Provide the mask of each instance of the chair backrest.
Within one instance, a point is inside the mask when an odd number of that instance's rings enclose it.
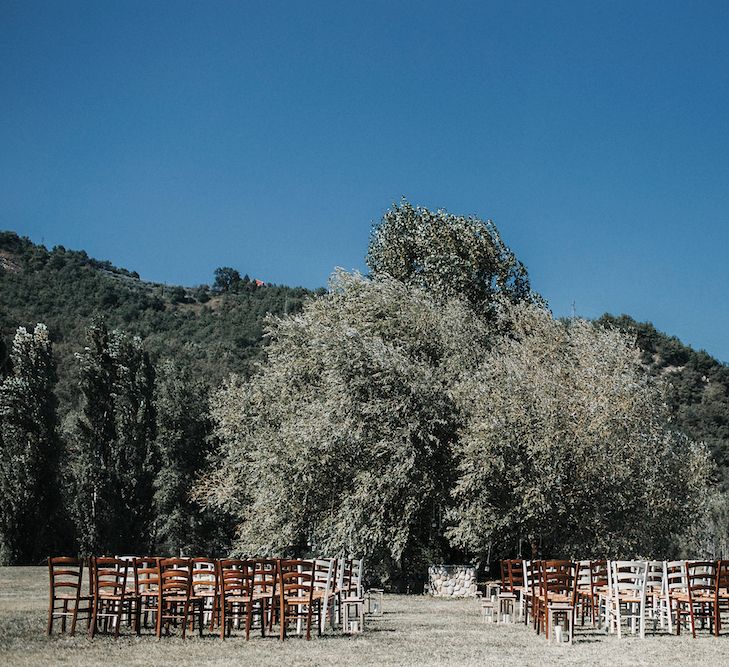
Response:
[[[510,584],[508,571],[509,569],[508,560],[500,560],[500,572],[501,586],[501,590],[505,592],[510,590]]]
[[[664,588],[664,572],[663,561],[646,561],[646,581],[645,588],[647,594],[656,595],[661,594]]]
[[[718,600],[720,594],[724,595],[729,594],[729,560],[717,560],[716,585],[716,596]]]
[[[285,559],[280,560],[280,586],[279,590],[282,601],[288,598],[304,598],[313,599],[315,575],[313,562],[305,560]]]
[[[540,590],[540,596],[546,600],[550,594],[557,594],[569,597],[573,602],[576,595],[576,567],[574,562],[567,560],[548,560],[543,562]]]
[[[361,598],[363,594],[363,586],[364,564],[363,559],[353,559],[352,561],[349,591],[357,597]]]
[[[252,593],[252,585],[255,569],[255,561],[251,560],[233,559],[221,559],[218,563],[218,575],[219,589],[221,594],[224,598],[229,595],[250,597]]]
[[[592,574],[591,561],[587,560],[578,561],[576,565],[577,569],[577,578],[576,582],[577,590],[585,592],[592,592]]]
[[[689,599],[708,596],[712,596],[716,593],[717,575],[717,561],[687,561],[686,566],[686,577]]]
[[[192,569],[192,594],[203,596],[218,595],[218,568],[215,560],[204,557],[196,557],[191,559]]]
[[[609,577],[607,560],[592,560],[590,562],[592,591],[595,592],[595,589],[603,588],[607,588],[609,583]]]
[[[134,571],[135,593],[148,596],[157,594],[159,582],[158,573],[158,557],[148,556],[136,558],[134,562]]]
[[[92,557],[91,561],[92,565],[92,575],[94,594],[95,597],[113,596],[119,596],[122,598],[126,595],[130,562],[124,559],[119,559],[115,557]]]
[[[190,558],[160,558],[157,562],[158,590],[159,596],[163,597],[167,595],[179,595],[190,596],[192,584],[192,563]]]
[[[314,586],[316,591],[324,591],[326,595],[333,591],[336,584],[335,580],[336,576],[336,563],[337,559],[333,558],[321,558],[317,559],[313,559],[314,567]]]
[[[537,597],[540,593],[545,561],[541,560],[531,560],[529,563],[529,579],[531,590],[531,594]]]
[[[523,561],[520,559],[507,560],[507,567],[510,591],[514,591],[523,588],[524,584],[524,576]]]
[[[83,579],[84,560],[72,557],[48,557],[48,564],[50,583],[50,591],[51,601],[55,596],[57,592],[64,591],[75,595],[77,600],[80,597]]]
[[[279,573],[278,560],[269,558],[255,558],[254,573],[252,584],[254,592],[272,596],[275,595],[278,583]]]
[[[669,596],[686,591],[687,586],[686,581],[686,561],[664,561],[663,565],[664,569],[664,575],[663,594]]]
[[[623,561],[614,560],[609,562],[611,573],[611,584],[612,594],[619,596],[628,596],[641,598],[645,595],[646,577],[646,561],[633,560]]]
[[[533,586],[532,575],[531,560],[523,560],[522,563],[523,581],[523,585],[525,590],[531,590]]]
[[[349,596],[354,595],[361,598],[362,590],[363,559],[342,558],[337,560],[337,564],[339,569],[337,573],[337,590]]]

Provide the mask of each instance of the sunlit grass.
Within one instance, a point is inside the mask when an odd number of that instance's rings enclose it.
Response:
[[[0,665],[128,665],[132,666],[175,665],[181,667],[199,665],[466,665],[729,665],[729,633],[716,640],[705,633],[697,640],[663,634],[644,639],[607,637],[595,630],[578,630],[574,646],[551,646],[523,625],[485,625],[480,621],[478,601],[474,600],[440,600],[416,596],[385,596],[383,617],[368,619],[365,635],[350,637],[329,634],[309,641],[294,637],[281,644],[275,637],[256,637],[247,642],[240,636],[222,642],[215,636],[193,637],[185,641],[173,636],[157,642],[148,629],[140,639],[127,633],[118,640],[102,636],[90,641],[82,631],[75,637],[45,635],[45,616],[47,608],[47,571],[43,568],[0,568]]]

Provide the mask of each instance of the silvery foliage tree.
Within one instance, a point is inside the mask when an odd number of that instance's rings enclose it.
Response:
[[[57,506],[59,439],[57,433],[57,402],[54,390],[57,378],[51,340],[46,325],[38,324],[31,333],[21,326],[15,335],[10,356],[12,371],[0,385],[0,562],[7,564],[35,562],[45,554],[52,537],[53,520]]]
[[[479,310],[488,309],[497,295],[515,301],[539,301],[539,297],[532,293],[526,269],[504,243],[495,225],[490,221],[483,221],[477,218],[452,215],[443,210],[432,211],[421,207],[414,207],[404,200],[386,212],[381,222],[373,228],[366,262],[375,278],[386,275],[412,286],[418,286],[439,297],[464,299]]]
[[[221,442],[221,457],[196,493],[208,503],[223,507],[239,519],[239,550],[250,553],[335,553],[340,550],[402,563],[429,540],[434,512],[449,501],[453,478],[452,448],[460,417],[448,390],[459,377],[469,374],[479,363],[489,334],[486,327],[469,308],[456,300],[443,305],[425,291],[385,276],[375,281],[341,271],[334,274],[327,294],[308,303],[299,315],[268,321],[268,360],[249,383],[232,378],[213,400],[213,412]]]
[[[151,533],[153,513],[153,483],[158,464],[155,445],[156,421],[154,398],[154,369],[138,337],[133,338],[117,331],[108,332],[104,324],[98,322],[89,327],[87,347],[77,356],[80,366],[81,410],[68,436],[72,444],[72,484],[71,503],[80,549],[84,553],[145,551],[153,540]]]
[[[634,342],[618,332],[583,321],[555,321],[547,311],[532,305],[523,304],[503,307],[502,316],[511,322],[512,335],[502,338],[487,355],[477,373],[463,378],[456,391],[457,401],[468,417],[455,451],[459,462],[450,536],[454,542],[475,552],[514,553],[520,540],[524,540],[526,554],[535,556],[539,548],[546,556],[667,556],[674,552],[682,534],[699,523],[707,505],[711,468],[707,450],[667,428],[660,386],[643,371]]]

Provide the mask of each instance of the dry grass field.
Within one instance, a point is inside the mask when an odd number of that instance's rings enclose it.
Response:
[[[216,636],[192,637],[184,642],[176,636],[159,641],[148,634],[137,637],[127,635],[115,640],[103,636],[90,641],[83,632],[73,638],[63,636],[45,637],[47,574],[45,568],[0,568],[0,665],[104,665],[145,666],[172,665],[183,667],[203,665],[521,665],[695,665],[711,666],[729,665],[729,633],[716,640],[705,633],[697,640],[666,635],[618,640],[590,630],[578,630],[574,646],[551,646],[523,625],[485,625],[480,621],[478,603],[474,600],[438,600],[417,596],[385,596],[384,617],[369,620],[365,635],[353,638],[330,634],[307,641],[294,637],[283,643],[274,638],[253,638],[248,643],[240,636],[221,642]]]

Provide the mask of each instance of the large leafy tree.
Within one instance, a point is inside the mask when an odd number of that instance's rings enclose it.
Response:
[[[117,331],[109,332],[103,323],[97,321],[89,329],[87,346],[79,355],[82,408],[69,435],[72,445],[72,487],[71,502],[80,548],[83,553],[132,551],[143,552],[154,542],[151,534],[153,514],[153,483],[157,468],[157,457],[154,443],[156,426],[154,399],[154,369],[138,338],[131,338]]]
[[[375,278],[386,275],[401,281],[408,285],[419,286],[437,297],[464,299],[479,310],[490,305],[496,295],[503,295],[513,301],[540,300],[531,290],[526,269],[502,240],[497,228],[491,221],[450,214],[443,210],[432,211],[421,207],[415,207],[404,200],[387,211],[379,224],[372,231],[367,258],[367,264]]]
[[[58,464],[60,442],[57,431],[57,401],[54,391],[56,380],[56,370],[51,341],[46,326],[39,323],[32,332],[19,328],[14,339],[11,352],[12,372],[0,384],[0,503],[0,562],[10,564],[36,562],[45,555],[53,539],[54,520],[57,516]]]
[[[579,320],[567,322],[557,321],[537,306],[506,307],[503,316],[511,320],[511,335],[501,339],[488,354],[477,373],[464,378],[457,392],[459,403],[467,414],[466,425],[457,446],[460,476],[454,489],[453,526],[449,533],[455,543],[479,553],[513,554],[523,541],[526,554],[577,556],[668,556],[674,553],[680,536],[699,522],[706,511],[711,470],[707,449],[668,429],[660,384],[651,379],[639,362],[639,350],[625,334]]]
[[[384,277],[376,281],[341,272],[334,275],[329,294],[310,302],[299,316],[269,320],[268,360],[250,384],[231,379],[214,398],[213,410],[222,444],[220,460],[198,491],[198,497],[231,511],[239,521],[240,552],[301,553],[308,549],[332,554],[343,549],[411,569],[430,548],[433,559],[443,547],[441,517],[449,502],[453,476],[452,449],[460,418],[448,390],[458,376],[474,367],[489,335],[485,325],[459,301],[443,306],[421,289]]]

